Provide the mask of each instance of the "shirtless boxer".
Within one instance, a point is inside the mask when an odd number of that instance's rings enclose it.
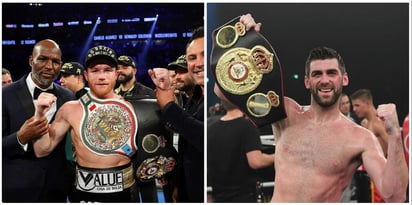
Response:
[[[35,155],[39,157],[48,155],[65,136],[66,132],[70,131],[76,154],[77,165],[76,170],[76,187],[73,202],[132,202],[136,200],[134,193],[136,193],[133,169],[130,158],[136,151],[135,135],[137,130],[136,118],[132,106],[118,95],[114,93],[114,88],[118,75],[116,55],[112,49],[104,46],[97,46],[90,49],[86,57],[84,76],[88,82],[91,92],[83,96],[78,100],[65,103],[57,112],[56,118],[49,128],[49,132],[34,143]],[[39,97],[34,118],[42,117],[55,101],[56,96],[43,92]]]
[[[385,130],[384,124],[380,118],[376,114],[376,109],[373,102],[373,97],[371,91],[367,89],[359,89],[352,94],[351,97],[354,111],[357,116],[362,119],[361,126],[373,132],[373,133],[377,138],[380,144],[386,158],[387,153],[388,141],[388,136]],[[371,202],[376,203],[384,202],[379,193],[376,189],[374,184],[372,182],[370,186],[371,190]],[[360,169],[362,172],[365,168],[361,165]]]
[[[386,157],[387,153],[388,141],[388,137],[383,123],[380,118],[376,114],[376,109],[374,105],[371,91],[367,89],[360,89],[356,91],[351,95],[354,113],[360,118],[362,118],[361,125],[362,126],[372,131],[377,138]]]
[[[284,101],[287,117],[272,124],[276,143],[275,164],[276,174],[272,202],[338,202],[345,187],[349,184],[354,173],[362,162],[386,202],[404,202],[406,189],[408,181],[408,175],[402,147],[402,143],[396,109],[394,104],[386,104],[378,107],[377,112],[384,122],[388,135],[388,155],[386,160],[375,135],[368,130],[356,124],[341,114],[339,110],[339,98],[342,92],[342,87],[348,85],[348,78],[343,61],[337,52],[329,48],[321,47],[311,51],[307,60],[304,79],[305,87],[311,92],[311,102],[309,107],[303,107],[290,98],[285,97]],[[251,14],[241,16],[240,21],[245,24],[247,30],[251,29],[260,30],[261,24],[256,24]],[[215,91],[219,98],[223,95],[216,85]]]

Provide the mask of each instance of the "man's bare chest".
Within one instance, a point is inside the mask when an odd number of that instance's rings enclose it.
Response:
[[[352,145],[350,136],[346,136],[347,132],[336,127],[312,126],[300,126],[290,127],[282,132],[281,136],[276,143],[276,154],[278,159],[288,163],[292,163],[306,169],[315,170],[322,172],[325,174],[335,174],[344,171],[353,160],[359,153],[359,149],[356,145]]]

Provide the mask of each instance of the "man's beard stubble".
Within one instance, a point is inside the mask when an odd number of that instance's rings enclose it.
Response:
[[[125,85],[123,84],[125,84],[131,81],[133,77],[133,74],[132,73],[128,75],[120,74],[117,80],[117,83]],[[120,81],[120,76],[124,76],[125,77],[121,80]]]
[[[322,107],[329,107],[333,105],[338,101],[340,96],[342,92],[342,87],[341,87],[337,89],[339,90],[335,90],[335,88],[333,88],[333,94],[332,99],[328,100],[330,101],[325,101],[319,96],[318,89],[316,88],[311,88],[310,90],[313,97],[315,101],[316,102]]]

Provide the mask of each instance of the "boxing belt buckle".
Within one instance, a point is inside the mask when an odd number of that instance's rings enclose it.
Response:
[[[105,156],[110,155],[122,155],[130,158],[137,150],[137,147],[135,138],[138,128],[137,118],[132,108],[125,101],[113,99],[108,100],[94,99],[88,92],[79,99],[84,109],[84,114],[81,121],[81,139],[88,149],[94,153]]]
[[[143,161],[136,171],[136,175],[139,180],[144,181],[148,181],[155,178],[160,178],[164,176],[167,173],[173,170],[176,164],[176,160],[172,157],[166,157],[162,155],[159,155],[152,158],[149,158]]]
[[[278,58],[270,43],[259,33],[253,30],[247,31],[245,25],[240,22],[240,17],[237,17],[215,30],[212,35],[213,42],[211,54],[211,66],[214,79],[224,96],[233,104],[243,111],[256,127],[260,127],[285,118],[286,116],[283,99],[283,83],[281,66]]]
[[[166,145],[165,146],[166,142],[163,136],[158,136],[154,134],[148,134],[142,138],[142,147],[145,152],[150,153],[155,153],[158,149],[162,147],[163,149]]]
[[[78,165],[76,167],[76,189],[84,192],[93,193],[113,193],[120,192],[130,187],[135,184],[135,180],[133,174],[133,166],[129,163],[125,168],[121,169],[117,168],[99,169],[89,168],[82,167]]]

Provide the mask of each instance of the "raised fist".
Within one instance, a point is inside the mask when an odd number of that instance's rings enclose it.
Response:
[[[251,14],[247,13],[249,14],[242,15],[240,18],[240,22],[243,23],[248,31],[252,28],[256,31],[259,32],[262,25],[261,23],[256,23],[254,19]]]
[[[40,119],[40,117],[44,116],[51,107],[53,103],[54,103],[57,101],[57,97],[52,94],[45,92],[43,92],[39,95],[38,100],[36,105],[35,118],[36,119]]]
[[[386,131],[390,136],[393,135],[400,135],[400,127],[396,110],[396,105],[392,103],[388,104],[383,104],[378,106],[377,110],[377,114],[379,118],[383,121]]]
[[[165,68],[154,68],[148,70],[148,73],[156,87],[165,90],[170,89],[171,85],[170,79],[169,76],[169,71]]]

